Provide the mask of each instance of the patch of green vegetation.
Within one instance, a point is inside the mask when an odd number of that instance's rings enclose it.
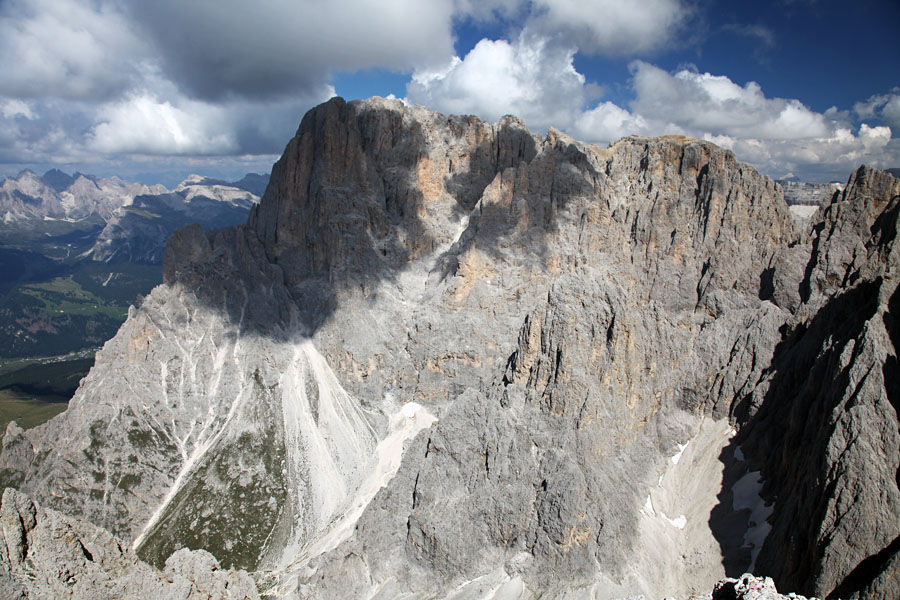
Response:
[[[114,336],[123,321],[121,317],[115,318],[103,313],[81,314],[49,313],[38,307],[15,310],[7,306],[0,306],[0,357],[11,359],[26,357],[53,356],[60,356],[87,349],[95,349]],[[29,298],[23,294],[17,294],[16,298]]]
[[[145,295],[157,285],[161,283],[161,269],[159,265],[150,265],[126,263],[119,263],[111,264],[88,261],[79,264],[72,272],[72,277],[85,290],[104,300],[109,305],[117,305],[125,307],[135,303],[138,295]]]
[[[20,471],[9,469],[2,469],[0,472],[0,488],[4,489],[7,487],[20,488],[24,480],[24,474]]]
[[[43,280],[61,275],[65,270],[64,266],[38,253],[22,250],[0,247],[0,292],[5,293],[17,284]]]
[[[24,430],[39,425],[65,410],[69,401],[74,394],[81,380],[92,366],[94,360],[93,355],[89,358],[75,357],[71,360],[55,360],[7,362],[0,370],[0,438],[9,422],[15,420]]]
[[[151,432],[145,429],[129,429],[127,435],[130,443],[140,449],[144,449],[153,445],[154,437]]]
[[[281,511],[288,501],[287,481],[282,470],[285,456],[284,439],[280,410],[276,410],[271,391],[257,387],[258,396],[249,409],[248,420],[261,426],[224,439],[207,453],[207,461],[199,466],[165,509],[162,516],[137,550],[142,559],[161,568],[168,557],[178,548],[206,549],[215,555],[224,568],[257,569],[269,535],[278,527],[282,517]]]
[[[75,298],[89,298],[93,299],[93,296],[84,292],[84,291],[78,283],[74,282],[71,275],[64,278],[60,277],[47,282],[32,284],[25,287],[39,290],[43,290],[68,295]]]
[[[140,265],[125,263],[107,264],[84,260],[73,264],[59,264],[55,270],[31,271],[11,275],[5,283],[0,273],[0,357],[24,357],[66,353],[100,345],[113,336],[127,316],[129,305],[137,303],[140,295],[146,294],[162,280],[159,265]],[[8,252],[5,256],[0,248],[0,267],[4,266],[4,255],[10,265],[18,264],[17,258]]]
[[[81,380],[93,365],[95,359],[91,355],[89,358],[75,357],[70,360],[46,360],[25,365],[19,368],[0,371],[0,389],[9,389],[22,393],[49,399],[46,401],[66,402],[73,396]]]
[[[45,397],[36,397],[11,390],[0,390],[0,440],[4,434],[7,426],[14,419],[21,428],[27,429],[41,424],[65,410],[67,406],[67,398],[57,397],[53,400],[49,400]]]
[[[128,307],[162,281],[160,265],[139,265],[126,262],[105,263],[92,261],[88,253],[105,225],[103,218],[92,216],[76,222],[53,219],[11,224],[0,223],[0,356],[9,358],[62,354],[101,344],[114,335],[127,315]],[[135,209],[142,214],[155,216],[159,210],[141,205]]]
[[[141,483],[141,479],[138,475],[134,474],[127,474],[123,476],[118,484],[118,487],[125,490],[129,490],[134,487]]]
[[[46,282],[27,284],[20,288],[21,293],[34,297],[43,304],[42,310],[51,315],[65,314],[70,315],[84,315],[103,314],[112,318],[124,320],[127,315],[127,307],[111,305],[107,305],[105,301],[84,289],[78,282],[74,280],[72,274],[63,278],[59,277]]]
[[[32,462],[32,466],[36,469],[43,464],[50,454],[50,450],[41,450],[36,453]]]
[[[8,224],[0,223],[0,246],[11,249],[23,250],[37,253],[58,261],[73,259],[90,248],[105,224],[101,217],[94,215],[83,220],[75,222],[59,220],[30,221],[24,224],[20,223]]]
[[[100,460],[99,452],[105,445],[105,438],[103,430],[105,429],[105,424],[101,421],[98,420],[93,422],[90,427],[90,437],[91,441],[89,447],[83,451],[84,455],[92,462]]]
[[[157,219],[161,217],[161,215],[152,212],[148,210],[144,209],[132,205],[123,207],[125,211],[135,214],[144,218],[151,219]]]
[[[8,359],[0,358],[0,377],[12,372],[17,371],[26,367],[37,365],[39,366],[74,361],[84,359],[93,360],[98,348],[89,348],[61,356],[41,356],[22,358],[17,357]]]

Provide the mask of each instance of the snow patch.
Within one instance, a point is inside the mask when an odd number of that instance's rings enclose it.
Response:
[[[702,581],[711,584],[725,576],[724,568],[717,560],[721,555],[721,547],[709,527],[710,515],[717,504],[723,478],[724,464],[719,460],[723,449],[727,447],[734,433],[727,420],[713,420],[683,415],[676,415],[692,431],[683,443],[677,444],[675,456],[660,456],[661,473],[649,474],[645,498],[639,511],[637,544],[634,557],[624,580],[618,583],[630,594],[640,593],[649,598],[658,598],[675,591],[687,597],[686,581]],[[605,589],[601,597],[612,597]]]
[[[795,220],[803,222],[811,218],[819,207],[818,205],[790,205],[789,208],[791,214]]]
[[[640,512],[648,516],[658,516],[673,526],[679,529],[684,529],[687,523],[687,517],[683,514],[675,518],[670,518],[663,512],[657,512],[654,508],[651,496],[648,494],[644,505]]]
[[[687,522],[686,516],[683,514],[678,517],[674,518],[670,518],[666,515],[664,513],[660,513],[660,516],[668,522],[675,527],[679,529],[684,529]]]
[[[749,510],[750,514],[748,524],[748,528],[744,535],[744,547],[751,549],[751,561],[747,571],[753,573],[759,553],[767,536],[771,530],[771,526],[767,520],[771,515],[774,509],[774,505],[767,506],[760,496],[763,480],[758,471],[749,472],[736,482],[732,488],[734,510]]]
[[[671,460],[674,465],[677,465],[689,443],[689,441],[684,444],[676,444],[679,450],[675,455],[671,457]]]
[[[425,410],[422,406],[415,402],[409,402],[402,407],[400,411],[401,416],[407,419],[414,419],[418,414],[421,410]]]
[[[469,223],[469,215],[467,214],[462,217],[459,223],[457,231],[450,245],[451,247],[457,243],[460,239],[462,235],[467,228]]]

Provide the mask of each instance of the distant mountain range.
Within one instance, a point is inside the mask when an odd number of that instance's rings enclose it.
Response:
[[[53,168],[42,176],[29,170],[22,171],[16,177],[0,180],[0,244],[6,247],[24,248],[37,244],[53,258],[70,258],[74,242],[95,238],[98,246],[91,249],[94,259],[107,262],[115,258],[131,262],[159,264],[162,248],[169,233],[181,225],[198,221],[204,228],[225,226],[244,221],[250,206],[260,199],[269,176],[252,173],[235,182],[227,182],[192,174],[171,192],[163,186],[128,182],[117,177],[101,178],[79,173],[71,175]],[[75,239],[58,239],[72,235]]]
[[[231,183],[217,181],[193,174],[173,190],[160,193],[142,193],[114,211],[90,251],[93,260],[106,262],[121,261],[160,265],[166,241],[171,233],[180,226],[195,222],[199,223],[204,229],[224,227],[245,222],[250,207],[259,201],[260,195],[241,187],[243,181]],[[259,190],[259,182],[250,181],[249,187]]]
[[[796,206],[800,205],[809,206],[817,206],[822,203],[829,201],[835,192],[843,190],[844,184],[836,182],[824,183],[818,183],[802,182],[795,179],[795,178],[788,179],[776,180],[783,188],[785,200],[789,206]]]
[[[258,202],[268,182],[268,176],[251,173],[232,183],[193,174],[171,191],[163,186],[129,182],[117,177],[103,178],[53,169],[41,175],[26,169],[13,178],[0,179],[0,358],[54,355],[100,345],[113,335],[127,314],[127,307],[161,281],[160,265],[166,240],[177,227],[198,222],[204,229],[224,227],[245,222],[250,208]]]
[[[144,184],[126,182],[116,177],[101,179],[77,173],[72,176],[57,170],[50,170],[43,177],[30,170],[24,170],[14,178],[8,178],[0,181],[0,220],[3,224],[19,226],[24,223],[43,220],[48,222],[59,221],[74,223],[88,221],[95,223],[107,220],[117,208],[130,202],[136,195],[166,192],[163,186],[148,186]]]

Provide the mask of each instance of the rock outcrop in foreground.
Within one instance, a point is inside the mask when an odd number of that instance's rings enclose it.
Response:
[[[792,593],[787,595],[779,594],[771,578],[761,578],[745,573],[740,579],[727,578],[717,582],[711,594],[692,598],[694,600],[808,600],[804,597]]]
[[[605,598],[703,594],[726,575],[768,574],[780,588],[822,597],[899,598],[900,476],[897,255],[893,250],[900,213],[900,180],[864,166],[798,231],[778,186],[711,143],[680,137],[628,137],[605,149],[584,145],[552,129],[541,139],[511,116],[494,125],[380,99],[347,103],[337,98],[310,111],[273,171],[270,185],[245,226],[205,234],[196,227],[177,231],[165,252],[165,284],[154,290],[101,352],[66,413],[34,431],[7,430],[0,455],[0,477],[46,506],[84,518],[131,542],[138,555],[160,568],[180,548],[207,549],[225,566],[251,570],[262,594],[296,598]]]
[[[116,538],[96,526],[41,508],[25,495],[8,488],[4,491],[0,508],[0,591],[3,598],[153,598],[157,600],[255,600],[259,598],[253,580],[243,571],[221,570],[215,558],[203,550],[179,550],[168,559],[162,572],[142,562]],[[740,579],[724,579],[716,583],[712,593],[694,597],[690,600],[804,600],[802,596],[778,594],[771,579],[744,574]]]
[[[215,558],[205,551],[181,550],[170,558],[161,572],[139,560],[131,550],[123,547],[121,542],[100,528],[40,507],[25,495],[8,488],[4,491],[0,505],[0,597],[5,599],[22,598],[70,598],[74,599],[141,598],[197,600],[211,598],[235,600],[255,600],[259,597],[252,579],[243,571],[221,570]]]

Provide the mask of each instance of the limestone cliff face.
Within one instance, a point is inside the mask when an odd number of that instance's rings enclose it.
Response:
[[[900,181],[886,173],[862,167],[852,175],[845,190],[824,206],[819,221],[811,224],[803,250],[784,250],[801,258],[803,278],[784,279],[780,286],[796,291],[802,302],[786,327],[765,378],[746,402],[751,411],[760,406],[740,435],[758,456],[759,465],[768,476],[767,496],[776,500],[771,531],[759,563],[785,588],[802,589],[817,595],[846,595],[868,585],[863,597],[893,597],[899,595],[897,558],[900,547],[900,432],[897,425],[900,408],[897,313],[900,303],[895,276],[899,262],[895,246],[900,200]]]
[[[848,590],[879,597],[896,577],[898,431],[893,269],[898,187],[889,175],[862,168],[804,232],[797,230],[777,185],[711,143],[687,138],[625,138],[605,149],[584,145],[552,129],[541,139],[511,116],[492,126],[472,117],[450,117],[382,98],[348,103],[337,98],[310,111],[274,169],[268,190],[245,226],[207,235],[194,227],[174,234],[166,251],[165,279],[104,349],[66,414],[33,431],[7,431],[0,460],[4,478],[45,504],[90,519],[133,541],[139,553],[158,566],[178,547],[209,548],[225,565],[255,569],[262,589],[289,597],[483,597],[493,590],[511,597],[616,597],[643,592],[651,597],[707,591],[721,577],[750,570],[773,575],[780,588],[822,594]]]
[[[314,563],[310,594],[323,594],[337,572],[362,570],[356,581],[396,581],[396,594],[430,584],[437,595],[480,572],[504,571],[538,590],[564,578],[589,588],[601,574],[606,590],[666,593],[709,564],[683,561],[682,571],[666,581],[662,565],[636,576],[628,570],[653,543],[653,523],[644,525],[640,508],[665,471],[666,457],[701,430],[700,415],[727,417],[736,396],[759,379],[789,313],[759,298],[775,251],[800,238],[773,183],[737,162],[731,153],[696,140],[628,138],[605,150],[583,145],[553,131],[510,165],[500,165],[467,216],[461,235],[434,263],[443,266],[442,280],[426,281],[426,293],[409,301],[419,321],[427,319],[437,339],[413,336],[402,342],[413,360],[410,373],[427,372],[427,364],[415,363],[416,354],[441,355],[469,345],[469,357],[482,357],[496,345],[502,351],[479,363],[481,385],[468,385],[427,439],[418,438],[400,472],[360,522],[357,534],[334,565],[325,557]],[[665,532],[670,557],[694,543],[697,557],[719,556],[721,549],[706,523],[708,512],[691,524],[708,532]],[[340,336],[339,348],[353,348],[353,330],[325,323],[317,335]],[[362,313],[352,291],[339,290],[336,313]],[[462,379],[444,363],[437,382],[442,390]],[[431,165],[455,150],[443,144],[425,148]],[[466,211],[465,201],[454,197],[445,180],[442,198],[458,212]],[[414,398],[435,396],[421,379],[414,386]],[[498,299],[470,301],[480,286]],[[416,270],[414,262],[398,269],[400,278]],[[392,274],[375,291],[390,289]],[[710,569],[708,582],[725,573]],[[706,585],[694,575],[697,592]],[[365,114],[359,105],[343,109]],[[442,339],[462,329],[464,336]],[[395,319],[403,323],[404,305]]]
[[[267,248],[267,256],[285,272],[285,282],[330,361],[351,373],[353,392],[376,397],[391,388],[431,401],[450,400],[466,387],[485,378],[485,369],[508,359],[524,314],[545,296],[554,278],[578,266],[640,263],[633,276],[648,283],[643,296],[673,308],[694,308],[707,300],[709,290],[734,288],[756,295],[761,275],[774,251],[797,236],[784,205],[773,201],[775,184],[737,162],[732,153],[696,140],[627,138],[609,150],[586,146],[552,130],[545,140],[533,136],[513,117],[491,126],[473,118],[448,117],[395,102],[375,100],[347,105],[335,100],[309,112],[274,170],[273,183],[249,222]]]

